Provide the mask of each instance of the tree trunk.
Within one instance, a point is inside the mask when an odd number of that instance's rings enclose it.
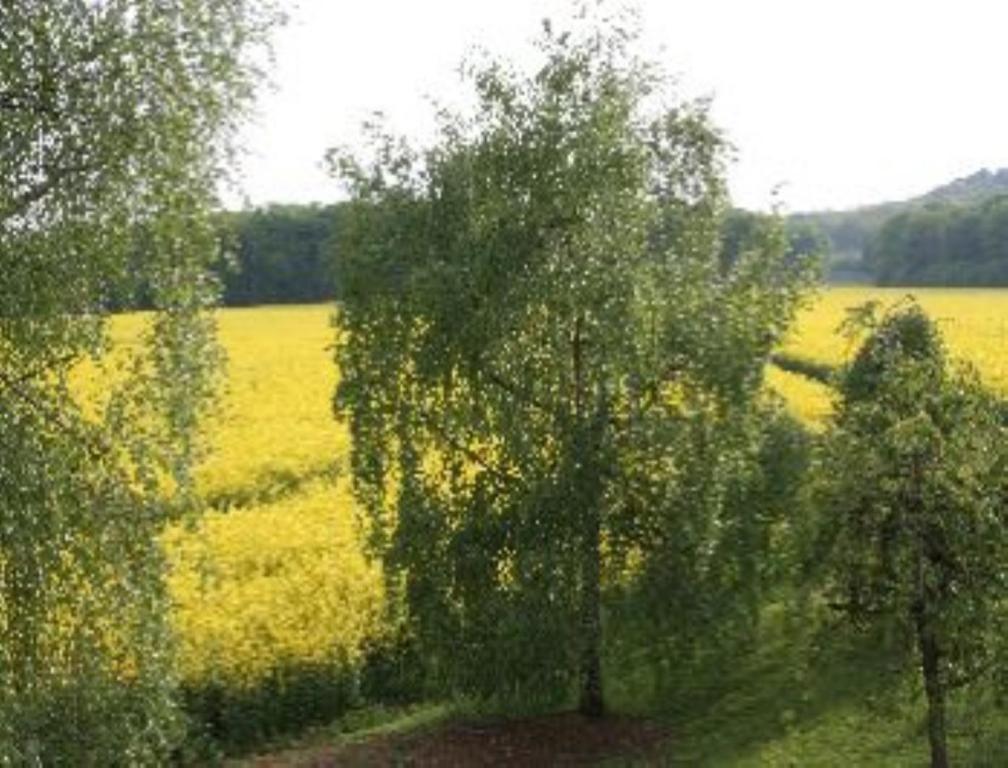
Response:
[[[941,672],[941,653],[930,615],[930,608],[934,603],[933,587],[928,587],[927,565],[936,563],[933,544],[926,528],[918,531],[918,546],[915,559],[916,573],[916,595],[912,610],[921,658],[921,666],[928,706],[927,726],[931,755],[931,768],[949,768],[945,723],[945,685]],[[913,491],[906,506],[916,512],[915,518],[919,521],[926,520],[922,499],[923,469],[919,462],[915,461],[912,468],[911,478]]]
[[[575,321],[572,337],[572,368],[574,383],[573,399],[575,428],[574,451],[574,484],[572,501],[580,506],[582,517],[580,565],[581,574],[580,597],[581,652],[580,665],[580,712],[589,717],[601,717],[605,713],[601,665],[602,630],[601,623],[601,560],[600,545],[601,531],[600,506],[602,493],[598,462],[598,439],[586,417],[586,388],[582,331],[583,321],[580,315]]]
[[[602,717],[605,712],[601,666],[602,628],[601,623],[600,552],[600,529],[597,507],[590,514],[591,520],[586,524],[581,563],[582,569],[581,600],[582,649],[580,675],[581,688],[579,709],[581,713],[589,717]]]
[[[921,654],[922,670],[928,706],[927,726],[931,755],[931,768],[948,768],[949,764],[947,751],[945,721],[945,689],[940,672],[940,655],[938,645],[933,630],[929,627],[923,612],[918,612],[916,619],[918,642]]]

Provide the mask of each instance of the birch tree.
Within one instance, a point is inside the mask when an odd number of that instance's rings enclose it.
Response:
[[[467,115],[440,113],[440,137],[424,151],[376,127],[366,152],[334,151],[331,161],[353,199],[340,243],[345,297],[338,316],[339,411],[353,432],[352,466],[357,496],[370,514],[371,541],[401,589],[432,676],[450,689],[524,702],[564,700],[573,689],[585,714],[603,714],[604,589],[622,573],[643,573],[681,546],[690,548],[698,571],[716,549],[717,514],[702,496],[713,490],[682,475],[690,454],[707,447],[705,471],[731,472],[714,446],[730,442],[756,401],[768,352],[786,327],[808,275],[786,257],[783,233],[771,223],[730,268],[719,264],[718,225],[727,205],[724,172],[728,149],[702,103],[678,100],[660,69],[636,56],[632,20],[602,14],[558,33],[546,22],[538,44],[541,66],[530,74],[493,58],[466,69],[477,106]]]

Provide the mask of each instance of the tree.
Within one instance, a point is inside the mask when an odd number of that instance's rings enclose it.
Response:
[[[741,209],[731,209],[724,216],[721,223],[721,232],[722,264],[726,267],[734,263],[746,248],[758,248],[764,239],[760,232],[768,227],[773,228],[778,224],[774,215],[748,211]],[[829,243],[821,229],[813,222],[796,218],[787,220],[785,229],[788,243],[788,252],[797,261],[806,261],[824,256],[829,250]]]
[[[332,300],[338,292],[333,282],[333,268],[330,252],[337,236],[340,211],[340,206],[286,205],[232,213],[223,216],[223,224],[234,240],[233,260],[216,265],[223,284],[223,302],[228,306],[273,303],[304,303]]]
[[[788,259],[781,225],[760,227],[758,241],[725,270],[720,267],[719,226],[727,204],[723,174],[725,143],[708,118],[705,104],[670,102],[667,80],[632,54],[633,36],[619,20],[601,18],[560,34],[546,22],[538,47],[542,65],[531,77],[498,60],[467,69],[477,102],[470,117],[441,113],[440,139],[423,153],[375,127],[370,161],[334,151],[333,165],[352,193],[342,235],[337,407],[352,426],[354,488],[369,513],[373,543],[403,594],[433,677],[448,687],[525,703],[564,700],[576,686],[583,713],[602,714],[603,588],[621,579],[663,573],[664,584],[690,591],[689,575],[714,571],[725,489],[749,447],[747,426],[769,351],[788,323],[808,272]]]
[[[1006,628],[1003,602],[1008,580],[1003,567],[1008,555],[1008,502],[1006,431],[997,401],[982,387],[972,371],[950,369],[937,329],[920,308],[913,304],[895,310],[870,325],[871,332],[845,373],[841,388],[842,400],[822,455],[819,493],[829,554],[830,591],[835,605],[859,623],[893,622],[915,640],[928,706],[927,722],[932,766],[948,766],[944,704],[949,689],[991,674],[996,645]]]
[[[911,285],[1004,285],[1008,276],[1008,253],[1004,246],[1008,229],[1006,196],[994,196],[970,203],[934,202],[911,208],[889,219],[869,241],[866,255],[880,284]]]
[[[153,0],[52,1],[4,0],[0,4],[0,449],[4,458],[0,470],[0,763],[35,765],[153,764],[165,760],[177,737],[158,534],[166,520],[191,504],[189,474],[198,450],[195,427],[212,389],[216,356],[212,324],[204,311],[215,295],[204,269],[217,250],[210,218],[218,182],[232,152],[233,138],[258,78],[256,61],[276,13],[267,3],[239,0],[217,3],[166,3]],[[144,285],[154,309],[137,343],[111,352],[107,315],[111,300]],[[89,393],[71,380],[83,363],[105,369],[106,391]]]

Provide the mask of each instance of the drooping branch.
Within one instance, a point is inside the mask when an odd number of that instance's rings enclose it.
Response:
[[[0,370],[0,391],[6,391],[24,404],[34,413],[56,430],[81,441],[92,458],[98,460],[113,453],[113,446],[99,434],[93,432],[83,433],[68,421],[65,414],[53,405],[38,397],[25,386],[32,380],[38,377],[38,371],[31,371],[17,377]]]
[[[76,174],[82,174],[87,173],[93,169],[87,165],[71,165],[58,168],[46,168],[43,178],[37,182],[30,185],[21,192],[11,197],[0,210],[0,223],[4,222],[26,213],[32,205],[42,200],[67,180]]]
[[[46,362],[43,367],[39,366],[21,371],[17,377],[0,369],[0,383],[10,388],[19,388],[24,386],[34,379],[40,378],[52,369],[63,368],[71,364],[77,359],[77,355],[73,353],[68,353]]]
[[[484,456],[452,435],[450,431],[443,428],[432,415],[422,410],[417,410],[414,414],[420,418],[422,424],[453,450],[461,454],[485,471],[491,474],[501,483],[510,484],[521,478],[518,474],[490,463]]]
[[[0,111],[10,113],[27,112],[36,116],[49,118],[53,120],[57,120],[63,117],[63,113],[50,104],[41,101],[28,92],[9,90],[0,90]]]
[[[572,336],[572,361],[574,385],[573,401],[574,405],[574,417],[576,422],[580,422],[583,410],[583,390],[584,386],[583,375],[583,364],[582,331],[583,318],[579,315],[576,319]]]
[[[490,366],[486,366],[483,370],[487,381],[493,384],[511,396],[522,405],[530,407],[551,418],[556,418],[558,414],[544,402],[529,391],[523,389],[511,382]]]

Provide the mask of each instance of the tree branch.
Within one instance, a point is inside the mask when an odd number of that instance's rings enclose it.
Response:
[[[491,368],[487,367],[482,369],[488,381],[509,394],[522,404],[537,409],[545,415],[555,418],[557,414],[550,409],[547,405],[530,393],[522,390],[517,386],[510,382],[498,372]]]
[[[56,120],[62,117],[62,113],[51,105],[40,101],[36,98],[32,98],[33,94],[26,92],[19,92],[11,90],[0,91],[0,111],[11,112],[22,112],[26,111],[37,116],[47,117]]]
[[[80,440],[92,458],[99,459],[112,453],[112,446],[98,435],[93,433],[83,433],[67,420],[64,414],[27,390],[26,385],[31,379],[37,378],[39,371],[27,371],[23,376],[15,377],[0,369],[0,388],[11,393],[45,421],[70,437]]]
[[[424,411],[416,411],[425,427],[431,431],[452,449],[462,454],[485,471],[495,476],[497,480],[505,484],[512,483],[520,479],[519,475],[511,471],[501,468],[490,463],[479,453],[458,440],[440,426],[437,421]]]
[[[45,178],[24,190],[21,194],[13,196],[0,211],[0,222],[4,222],[16,216],[24,214],[30,206],[44,198],[74,173],[83,173],[92,169],[86,165],[74,165],[61,168],[52,168],[46,169]]]

